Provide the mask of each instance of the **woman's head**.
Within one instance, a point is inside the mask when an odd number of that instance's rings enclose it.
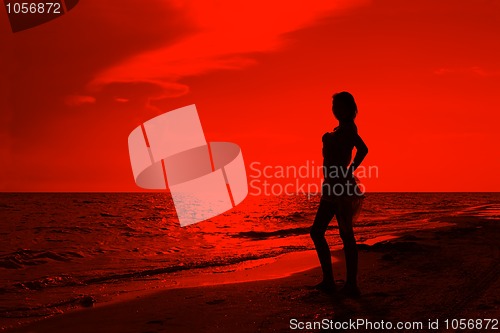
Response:
[[[357,107],[353,96],[348,92],[341,92],[333,95],[332,108],[333,113],[336,118],[341,122],[348,121],[354,121],[357,114]]]

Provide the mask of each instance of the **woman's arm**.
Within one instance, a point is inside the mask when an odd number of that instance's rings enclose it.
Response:
[[[356,148],[356,154],[351,165],[351,171],[353,171],[361,164],[368,152],[368,148],[361,138],[357,133],[354,139],[354,145]]]

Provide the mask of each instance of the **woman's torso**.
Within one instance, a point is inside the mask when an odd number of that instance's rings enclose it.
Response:
[[[325,182],[330,184],[343,183],[352,178],[352,176],[347,169],[352,158],[352,153],[354,146],[354,141],[357,134],[357,129],[354,123],[343,124],[338,127],[332,132],[326,133],[323,137],[323,161]]]

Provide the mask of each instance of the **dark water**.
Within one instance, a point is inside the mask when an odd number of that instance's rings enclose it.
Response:
[[[0,318],[22,318],[47,315],[59,311],[62,307],[81,302],[88,294],[99,300],[111,298],[117,294],[128,290],[126,286],[133,282],[157,280],[168,281],[170,274],[200,269],[213,270],[259,259],[273,257],[289,252],[314,249],[308,235],[318,202],[317,196],[309,200],[306,196],[258,197],[250,196],[239,206],[221,216],[184,228],[179,226],[172,203],[165,193],[5,193],[0,195]],[[438,226],[453,216],[469,216],[500,217],[500,193],[371,193],[366,196],[361,215],[356,223],[357,240],[361,241],[378,236]],[[339,244],[334,222],[329,240],[332,245]]]

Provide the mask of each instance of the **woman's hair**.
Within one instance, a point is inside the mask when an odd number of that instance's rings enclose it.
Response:
[[[343,92],[337,93],[333,95],[332,108],[334,116],[340,121],[354,121],[357,114],[357,106],[355,102],[354,97],[348,92]]]

